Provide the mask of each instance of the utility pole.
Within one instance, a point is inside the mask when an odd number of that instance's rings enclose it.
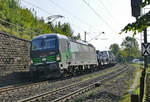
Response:
[[[142,71],[142,75],[140,79],[140,102],[144,101],[143,100],[144,92],[144,88],[145,84],[144,86],[145,82],[144,79],[145,81],[146,70],[148,66],[147,63],[147,55],[144,55],[144,69]],[[144,35],[144,44],[147,44],[147,29],[145,29],[147,28],[143,29]]]
[[[132,16],[136,18],[137,21],[139,16],[140,18],[141,13],[141,10],[142,0],[131,0],[132,14]],[[144,55],[144,68],[142,72],[142,75],[140,79],[140,100],[139,101],[142,102],[144,93],[144,83],[146,71],[147,65],[147,55]],[[147,41],[147,29],[145,29],[147,28],[143,29],[144,35],[144,44],[148,45],[146,44],[148,44]],[[136,102],[134,101],[132,100],[137,100],[135,101],[138,102],[138,96],[139,95],[133,95],[132,93],[131,98],[131,102]],[[135,96],[137,97],[134,97]]]
[[[145,73],[147,66],[148,68],[147,60],[147,56],[144,56],[144,73],[143,73],[145,77]],[[146,28],[142,31],[144,31],[144,43],[147,43],[147,29]]]
[[[85,30],[84,35],[84,40],[86,43],[86,38],[87,32]]]

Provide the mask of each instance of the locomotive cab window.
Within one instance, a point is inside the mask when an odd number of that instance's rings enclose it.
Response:
[[[53,39],[46,39],[44,40],[45,44],[44,49],[54,49],[56,46],[56,39],[55,38]]]
[[[32,50],[36,50],[47,49],[55,49],[56,47],[56,38],[50,38],[52,39],[45,38],[47,39],[41,39],[33,40],[32,43]]]
[[[42,39],[40,39],[32,41],[32,50],[38,50],[42,49]]]

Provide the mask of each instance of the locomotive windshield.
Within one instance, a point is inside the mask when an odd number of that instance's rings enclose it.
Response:
[[[56,38],[52,38],[54,39],[50,38],[52,39],[45,38],[47,39],[37,39],[32,41],[32,50],[36,50],[47,49],[54,49],[56,46]]]

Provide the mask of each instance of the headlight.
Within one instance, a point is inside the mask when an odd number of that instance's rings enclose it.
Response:
[[[46,61],[46,58],[42,58],[42,61]]]
[[[59,53],[56,57],[56,61],[59,61],[60,59]]]
[[[34,61],[30,60],[30,64],[33,64],[33,62]]]

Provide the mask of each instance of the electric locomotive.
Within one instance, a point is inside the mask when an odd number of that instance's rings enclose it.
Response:
[[[47,78],[54,77],[59,77],[67,73],[71,74],[75,74],[76,72],[80,72],[84,71],[93,70],[97,68],[98,65],[95,47],[90,44],[86,43],[82,41],[74,41],[66,36],[65,35],[57,34],[44,34],[34,38],[32,41],[30,54],[31,58],[30,72],[32,76],[39,77],[37,76],[41,77],[43,76]]]

